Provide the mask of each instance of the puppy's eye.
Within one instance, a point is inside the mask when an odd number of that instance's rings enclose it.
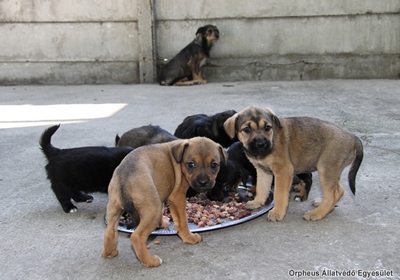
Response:
[[[213,169],[217,169],[219,165],[217,162],[212,162],[211,165],[212,170]]]
[[[188,169],[194,169],[195,167],[195,163],[193,162],[188,162],[186,165]]]
[[[267,125],[266,124],[264,128],[266,132],[268,132],[273,128],[271,126]]]
[[[242,131],[247,134],[249,134],[251,132],[251,128],[248,126],[244,128],[243,127]]]

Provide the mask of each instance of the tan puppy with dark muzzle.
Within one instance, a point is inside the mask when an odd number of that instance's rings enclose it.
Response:
[[[186,210],[186,193],[189,186],[199,192],[206,192],[214,186],[216,177],[219,170],[219,163],[226,158],[225,152],[220,145],[205,137],[196,137],[188,140],[177,140],[167,143],[150,145],[137,148],[128,155],[115,170],[108,189],[109,201],[107,207],[107,226],[104,238],[104,249],[102,253],[103,257],[114,257],[118,255],[117,247],[118,225],[121,214],[124,210],[128,212],[137,226],[136,230],[130,236],[136,255],[143,265],[150,267],[160,266],[162,260],[157,256],[151,256],[146,247],[146,242],[152,231],[158,227],[165,227],[170,224],[163,218],[163,203],[168,199],[174,225],[181,239],[186,243],[193,244],[198,243],[202,240],[199,234],[193,234],[189,231]]]
[[[232,138],[236,134],[244,146],[246,155],[256,168],[257,172],[256,197],[253,201],[248,202],[248,207],[254,209],[263,205],[268,197],[273,176],[275,176],[274,193],[274,207],[268,214],[268,221],[281,221],[286,214],[290,189],[293,175],[303,173],[318,171],[323,193],[322,203],[315,209],[304,214],[304,220],[320,220],[333,210],[339,199],[343,196],[344,190],[340,182],[341,173],[346,166],[352,164],[349,173],[348,178],[351,191],[355,194],[355,178],[363,158],[363,146],[361,140],[352,134],[331,123],[314,118],[304,117],[278,118],[271,110],[254,107],[248,107],[227,120],[224,125],[226,131]]]

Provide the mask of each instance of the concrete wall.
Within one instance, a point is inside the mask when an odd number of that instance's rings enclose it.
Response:
[[[156,72],[156,66],[171,58],[194,38],[194,34],[199,26],[210,23],[219,26],[221,37],[211,52],[211,58],[205,66],[203,72],[207,81],[286,80],[340,78],[397,78],[400,72],[400,0],[394,0],[253,0],[245,2],[239,0],[197,1],[175,0],[162,1],[142,0],[116,0],[112,1],[88,0],[53,1],[49,0],[1,0],[0,5],[0,38],[8,38],[0,40],[0,84],[29,83],[59,84],[100,83],[126,83],[153,82]]]
[[[60,84],[103,83],[131,83],[138,82],[138,43],[137,12],[136,1],[128,0],[115,0],[111,1],[95,0],[70,0],[66,1],[38,0],[1,0],[0,8],[0,84]]]

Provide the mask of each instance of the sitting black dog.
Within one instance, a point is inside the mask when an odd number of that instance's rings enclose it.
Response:
[[[182,139],[187,139],[198,136],[203,136],[209,138],[214,141],[226,148],[230,146],[239,139],[235,138],[231,139],[226,132],[223,125],[225,121],[237,112],[233,110],[228,110],[223,112],[208,116],[204,114],[197,114],[186,117],[183,121],[177,128],[174,133],[174,137],[175,136]]]
[[[45,130],[41,137],[40,142],[41,149],[48,160],[48,164],[45,167],[47,173],[47,177],[51,183],[51,187],[63,209],[66,213],[72,213],[77,211],[77,207],[70,201],[72,199],[77,202],[91,202],[94,198],[86,193],[100,192],[107,193],[109,183],[115,168],[117,167],[125,156],[133,150],[132,148],[122,147],[112,147],[110,148],[101,146],[73,148],[69,149],[61,149],[54,147],[51,143],[51,137],[58,129],[60,125],[54,125]]]

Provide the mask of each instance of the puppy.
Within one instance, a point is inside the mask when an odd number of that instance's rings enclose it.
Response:
[[[158,126],[151,125],[147,125],[132,129],[126,132],[120,137],[117,134],[115,140],[115,145],[119,147],[130,147],[135,148],[146,145],[153,144],[168,142],[179,139],[173,135],[169,132],[165,130]]]
[[[218,41],[219,37],[219,31],[217,27],[212,25],[205,25],[205,26],[198,28],[195,39],[184,48],[161,69],[159,80],[160,85],[185,85],[204,84],[207,82],[201,76],[201,67],[205,64],[206,59],[210,57],[210,51],[214,42]]]
[[[256,185],[256,170],[252,164],[247,158],[244,152],[242,142],[237,141],[228,148],[227,152],[228,156],[227,163],[221,162],[219,171],[218,175],[216,179],[215,187],[209,191],[206,195],[208,199],[216,201],[222,201],[226,199],[231,191],[236,189],[241,181],[245,186],[251,178],[252,185]]]
[[[222,201],[226,199],[231,191],[236,190],[237,186],[241,183],[246,186],[250,179],[252,186],[250,190],[254,195],[256,192],[257,173],[255,168],[246,155],[243,148],[243,144],[238,140],[227,149],[228,159],[225,165],[222,161],[220,165],[220,170],[217,177],[215,187],[205,194],[211,200],[218,201]],[[306,201],[312,185],[312,173],[303,173],[295,175],[299,178],[299,183],[293,187],[293,191],[296,192],[294,199],[297,201]]]
[[[51,143],[51,137],[58,129],[60,125],[54,125],[45,130],[41,137],[40,142],[41,149],[47,159],[48,163],[45,167],[47,173],[47,177],[51,183],[51,187],[63,209],[65,213],[72,213],[77,211],[77,207],[70,201],[72,199],[77,202],[91,202],[94,198],[86,193],[100,192],[107,193],[108,186],[115,168],[117,167],[125,156],[133,150],[132,148],[111,148],[99,146],[100,147],[85,147],[66,149],[61,149],[54,147]]]
[[[222,147],[211,140],[203,137],[197,137],[187,140],[178,140],[166,143],[143,146],[135,150],[124,159],[116,169],[109,185],[109,201],[107,207],[107,226],[104,237],[104,247],[102,257],[115,257],[118,253],[117,248],[118,224],[121,213],[126,210],[138,227],[130,236],[136,255],[143,265],[150,267],[159,266],[162,262],[159,257],[150,255],[146,247],[147,238],[157,226],[168,226],[168,222],[164,220],[162,215],[163,203],[168,199],[174,224],[179,236],[186,243],[193,244],[201,242],[201,237],[197,234],[193,234],[189,231],[186,210],[186,200],[185,196],[189,185],[199,192],[206,192],[214,186],[220,162],[227,158]]]
[[[232,139],[226,132],[224,128],[224,124],[227,119],[232,116],[237,112],[233,110],[228,110],[216,114],[208,116],[204,114],[197,114],[186,117],[183,121],[177,128],[174,133],[174,137],[175,136],[182,139],[188,139],[197,136],[203,136],[209,138],[227,148],[237,141],[236,136]]]
[[[227,132],[231,137],[237,136],[242,143],[246,154],[257,170],[256,198],[248,203],[248,207],[252,209],[257,208],[263,205],[269,193],[273,175],[275,176],[274,196],[275,204],[272,210],[268,214],[268,221],[281,221],[286,214],[290,187],[292,183],[293,174],[318,171],[323,193],[322,203],[314,210],[305,213],[304,220],[320,220],[333,210],[336,204],[343,195],[344,190],[340,181],[341,173],[346,166],[351,165],[348,177],[350,189],[355,195],[355,179],[363,158],[363,145],[359,138],[331,123],[314,118],[304,117],[279,118],[270,110],[257,107],[248,107],[227,120],[224,125]]]

